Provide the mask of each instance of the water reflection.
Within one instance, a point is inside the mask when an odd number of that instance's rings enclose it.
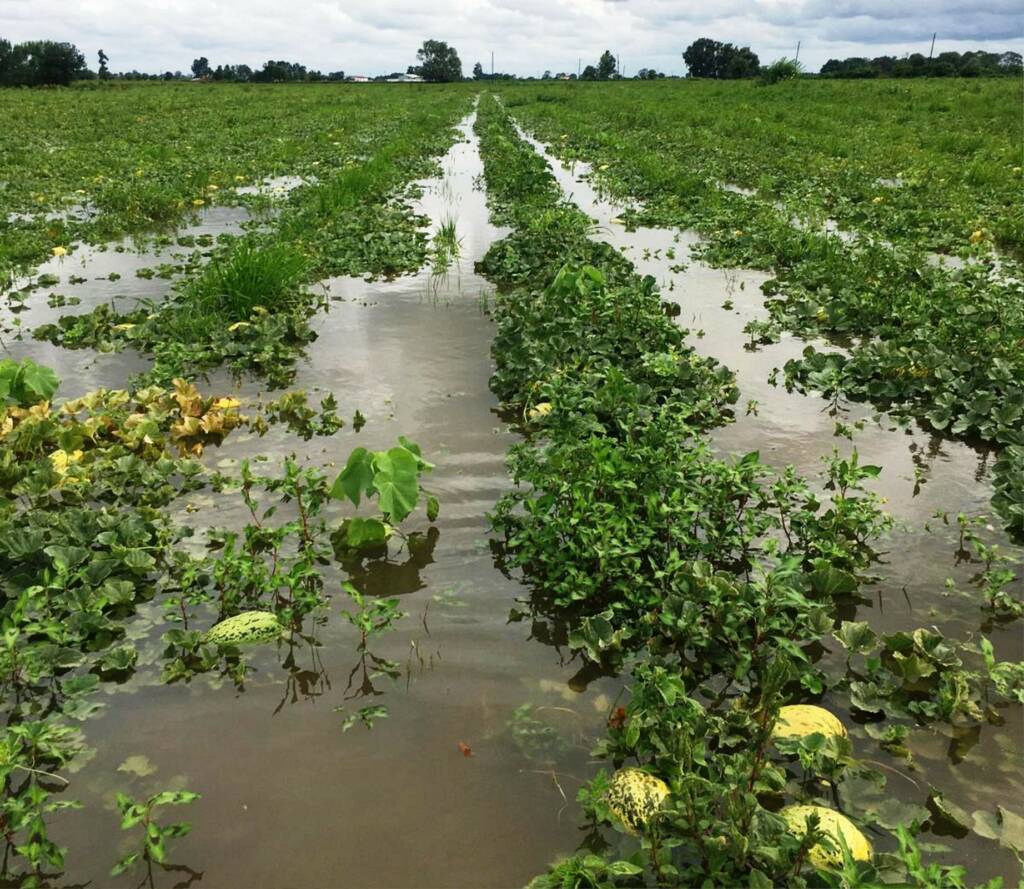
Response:
[[[356,551],[336,545],[335,553],[347,576],[348,581],[364,596],[404,596],[426,588],[421,572],[434,563],[434,554],[440,535],[440,529],[435,525],[429,528],[426,533],[415,532],[407,536],[402,547],[405,554],[405,561],[397,561],[391,557],[386,544],[378,547],[367,547]]]

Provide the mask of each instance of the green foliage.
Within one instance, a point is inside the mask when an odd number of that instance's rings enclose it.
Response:
[[[762,68],[759,75],[759,82],[766,85],[772,85],[786,80],[790,80],[800,76],[803,69],[799,62],[783,57]]]
[[[305,271],[306,259],[294,245],[283,243],[260,243],[254,239],[242,239],[221,259],[217,259],[206,266],[200,276],[190,283],[183,295],[183,303],[178,314],[179,324],[176,333],[186,342],[191,340],[180,327],[187,323],[189,332],[199,331],[212,324],[222,324],[246,321],[260,308],[272,313],[287,308]]]
[[[1021,297],[1022,220],[1020,147],[1008,136],[1020,127],[1010,116],[1018,88],[1005,81],[955,85],[941,82],[857,83],[797,80],[780,92],[708,83],[609,86],[600,96],[584,90],[565,90],[553,104],[535,90],[517,89],[516,114],[562,158],[592,162],[595,182],[614,197],[643,202],[625,217],[638,223],[696,229],[705,239],[698,253],[711,264],[769,269],[775,277],[764,285],[770,318],[749,323],[752,344],[777,341],[781,331],[843,343],[844,354],[816,344],[785,366],[786,384],[829,397],[865,400],[894,413],[912,416],[943,433],[992,444],[1002,451],[996,471],[994,504],[1011,532],[1020,533],[1022,485],[1019,450],[1024,444],[1024,351],[1024,301]],[[944,114],[957,107],[957,128],[945,125]],[[956,255],[963,265],[938,262],[935,254]],[[725,190],[724,185],[748,188],[752,195]]]
[[[419,476],[432,469],[433,465],[424,460],[418,445],[400,436],[400,445],[385,451],[371,452],[364,448],[356,448],[350,455],[345,467],[339,475],[331,489],[330,496],[338,500],[347,499],[358,507],[362,496],[376,497],[386,520],[396,524],[404,520],[416,507],[420,493]],[[361,529],[359,533],[365,535],[367,529]],[[438,512],[432,508],[435,517]]]
[[[616,768],[633,763],[669,785],[669,798],[641,828],[638,850],[625,860],[595,835],[585,844],[597,853],[572,856],[535,881],[536,886],[701,885],[872,886],[901,880],[924,886],[931,877],[957,885],[960,869],[920,863],[920,847],[905,833],[901,852],[859,862],[812,817],[806,831],[795,837],[776,813],[785,801],[842,807],[848,816],[879,831],[905,823],[916,829],[928,813],[920,804],[879,803],[886,775],[854,757],[850,739],[815,734],[792,741],[772,738],[780,706],[826,693],[849,694],[858,709],[871,691],[879,714],[956,723],[995,714],[994,708],[1018,700],[1021,665],[996,661],[991,645],[958,646],[930,629],[879,637],[865,624],[835,624],[837,608],[856,602],[875,558],[874,545],[893,524],[868,486],[882,469],[834,451],[814,485],[790,470],[772,471],[755,454],[723,459],[707,444],[710,431],[729,420],[736,392],[729,371],[695,355],[663,309],[653,282],[638,278],[622,258],[590,241],[576,209],[563,204],[547,170],[530,161],[503,108],[484,98],[477,120],[494,215],[515,226],[508,238],[492,247],[480,268],[502,287],[495,300],[494,389],[511,415],[525,417],[526,441],[513,447],[508,460],[516,487],[496,506],[491,523],[502,536],[501,565],[520,571],[532,588],[527,610],[535,632],[565,640],[575,653],[607,670],[631,669],[628,703],[613,715],[594,753]],[[607,772],[583,785],[578,798],[592,827],[621,826],[611,810]],[[1007,565],[979,540],[976,551],[986,567],[978,582],[1004,610]],[[852,651],[848,674],[823,668],[816,655],[831,633]],[[545,739],[544,725],[521,709],[511,725],[526,746]],[[876,734],[894,755],[905,755],[906,725],[878,723]],[[818,844],[831,854],[817,871],[809,853]]]
[[[462,80],[462,69],[461,62],[455,48],[449,46],[445,41],[426,40],[417,52],[417,58],[420,62],[419,73],[427,82],[444,83],[456,82]]]
[[[272,85],[253,93],[240,86],[200,92],[159,86],[135,88],[129,101],[122,90],[79,91],[74,95],[0,92],[0,117],[18,122],[0,131],[0,171],[5,209],[18,216],[0,231],[0,291],[43,260],[73,249],[77,241],[100,244],[127,233],[153,238],[153,227],[185,221],[211,203],[267,205],[268,197],[238,194],[237,186],[281,174],[303,177],[308,184],[289,193],[263,230],[219,246],[207,269],[178,284],[170,301],[117,317],[105,304],[94,314],[66,323],[76,336],[59,338],[66,345],[92,345],[107,351],[132,346],[155,354],[158,366],[171,365],[163,379],[226,361],[280,378],[288,374],[274,369],[312,337],[305,320],[320,304],[302,286],[331,275],[392,274],[417,268],[427,259],[427,236],[408,202],[407,186],[433,169],[433,159],[452,143],[452,124],[468,105],[469,95],[443,86],[422,95],[398,90],[383,97],[315,86],[296,103],[294,94]],[[50,147],[58,142],[63,146],[60,166],[49,164]],[[262,307],[273,325],[255,311]],[[250,326],[224,331],[236,323]],[[133,323],[131,331],[115,329]]]
[[[5,358],[0,360],[0,402],[21,407],[28,407],[38,402],[51,400],[59,385],[59,381],[55,373],[49,368],[42,366],[27,358],[19,362]]]
[[[89,74],[84,55],[71,43],[46,40],[28,41],[14,45],[0,38],[0,87],[17,86],[67,86],[75,79]],[[105,57],[101,62],[101,69],[105,61]]]
[[[201,798],[200,794],[188,791],[161,791],[137,803],[124,793],[117,794],[116,803],[121,816],[121,830],[129,830],[139,825],[143,835],[140,848],[123,856],[111,869],[111,876],[116,876],[129,870],[141,860],[151,867],[153,863],[162,866],[166,863],[168,841],[186,836],[191,830],[192,825],[188,822],[179,822],[163,825],[156,820],[157,811],[163,807],[189,804]]]

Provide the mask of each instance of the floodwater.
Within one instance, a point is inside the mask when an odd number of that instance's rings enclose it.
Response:
[[[801,353],[809,341],[784,333],[781,342],[751,350],[743,328],[750,320],[767,318],[760,287],[771,275],[753,270],[713,268],[690,255],[700,239],[694,232],[642,227],[630,231],[618,221],[624,207],[607,199],[589,182],[589,164],[563,165],[541,142],[521,133],[547,160],[565,194],[597,223],[601,238],[621,251],[641,274],[654,276],[665,299],[680,306],[679,322],[691,331],[689,341],[702,354],[716,358],[735,371],[740,392],[735,422],[713,433],[713,442],[722,452],[739,455],[758,450],[763,461],[779,469],[791,464],[808,480],[820,475],[823,460],[836,448],[844,457],[856,446],[862,464],[880,465],[884,471],[869,487],[884,497],[897,526],[882,544],[878,580],[868,591],[872,598],[843,619],[866,620],[879,634],[936,626],[949,638],[976,640],[984,620],[980,595],[964,596],[948,593],[944,583],[950,576],[964,590],[980,565],[957,562],[958,532],[933,516],[938,512],[990,515],[992,453],[911,425],[904,430],[866,405],[844,404],[836,418],[822,398],[791,393],[769,383],[770,373]],[[931,783],[968,812],[1003,805],[1019,812],[1024,793],[1024,718],[1018,706],[1005,711],[1006,724],[967,731],[939,725],[916,729],[909,738],[917,768],[911,770],[882,751],[846,713],[857,756],[886,763],[889,795],[923,806]],[[947,860],[967,864],[970,878],[977,880],[999,875],[1015,879],[1019,869],[1010,854],[971,833],[966,839],[937,838],[953,847]],[[1020,622],[985,628],[1002,660],[1024,660],[1024,637]],[[994,527],[987,534],[988,541],[1021,558],[1024,551]],[[837,419],[849,424],[864,421],[852,442],[834,434]],[[825,661],[841,669],[846,652],[836,643]],[[822,703],[841,712],[849,703],[838,696]],[[1018,579],[1013,594],[1024,597],[1024,584]],[[837,348],[818,340],[817,348]]]
[[[138,796],[180,786],[203,794],[202,801],[167,814],[194,822],[193,832],[173,846],[174,873],[155,872],[157,886],[199,884],[214,887],[350,886],[520,886],[581,842],[575,792],[598,767],[588,756],[619,690],[614,680],[568,685],[580,666],[531,636],[530,622],[509,622],[510,610],[528,591],[495,568],[485,514],[510,485],[503,459],[516,437],[498,417],[489,385],[492,324],[485,310],[488,286],[472,269],[500,232],[489,225],[484,194],[473,186],[482,169],[469,120],[443,163],[443,177],[426,182],[420,209],[435,222],[456,218],[462,256],[443,278],[423,273],[382,283],[342,277],[324,282],[332,304],[316,321],[318,335],[293,387],[307,389],[314,404],[330,390],[347,418],[358,408],[368,419],[365,428],[305,442],[275,426],[263,440],[237,433],[204,458],[223,469],[254,452],[270,455],[255,471],[273,474],[287,452],[319,465],[342,464],[353,447],[388,448],[401,433],[419,443],[436,468],[424,484],[441,499],[441,516],[431,532],[420,510],[402,528],[421,534],[408,549],[393,543],[388,559],[366,560],[352,581],[369,595],[397,596],[408,616],[369,650],[401,665],[397,680],[378,674],[357,650],[358,635],[338,616],[348,597],[337,594],[315,633],[318,644],[256,648],[244,691],[209,677],[167,687],[159,683],[163,621],[159,606],[146,609],[130,630],[140,651],[140,669],[128,683],[102,687],[106,709],[83,726],[96,756],[75,776],[67,793],[86,807],[54,818],[53,836],[69,848],[67,878],[100,886],[136,886],[140,874],[111,879],[107,871],[125,850],[113,799],[116,790]],[[240,501],[225,495],[199,495],[182,521],[238,527],[246,519]],[[387,706],[388,718],[342,732],[343,717],[371,704]],[[216,375],[201,389],[256,399],[259,387]],[[51,358],[40,345],[26,338],[16,353]],[[526,705],[545,732],[538,735],[517,711]],[[111,383],[106,371],[68,389]],[[87,259],[105,270],[109,252]]]
[[[315,642],[254,648],[244,691],[211,676],[172,686],[161,685],[163,616],[159,606],[147,606],[128,630],[140,653],[138,672],[125,684],[104,683],[97,699],[107,706],[83,727],[95,755],[74,775],[66,795],[86,806],[54,817],[53,838],[69,848],[66,879],[77,884],[135,887],[140,874],[109,878],[109,869],[126,849],[112,798],[119,790],[138,798],[162,789],[185,788],[202,793],[202,801],[167,814],[194,822],[194,832],[171,847],[172,870],[154,873],[156,886],[520,886],[584,840],[574,799],[578,788],[599,766],[588,756],[622,687],[621,679],[577,675],[581,665],[552,645],[544,627],[509,620],[510,610],[529,590],[496,569],[485,514],[510,485],[503,458],[516,436],[499,417],[490,390],[492,325],[486,310],[490,285],[474,274],[474,264],[502,232],[488,222],[477,145],[468,119],[438,178],[426,181],[419,208],[435,226],[454,217],[461,242],[460,258],[445,275],[419,274],[381,283],[341,277],[322,282],[331,301],[293,387],[307,390],[313,404],[332,391],[345,418],[361,410],[367,426],[306,442],[276,426],[263,439],[237,432],[203,458],[226,472],[247,456],[267,454],[255,471],[272,475],[288,453],[309,464],[340,467],[353,447],[389,447],[400,434],[417,441],[436,468],[424,483],[441,500],[441,516],[432,531],[419,512],[405,524],[414,541],[358,566],[351,580],[365,594],[398,597],[406,617],[369,650],[400,665],[395,680],[381,674],[357,649],[358,636],[338,615],[348,598],[337,594],[314,632]],[[803,342],[791,338],[755,352],[745,350],[745,321],[762,315],[759,272],[713,270],[689,257],[693,236],[655,228],[631,232],[612,222],[617,212],[572,171],[551,162],[562,186],[639,269],[658,278],[665,298],[678,302],[695,347],[735,369],[742,392],[736,423],[716,433],[715,442],[726,453],[758,450],[767,462],[813,475],[834,445],[848,452],[818,398],[793,395],[767,384],[768,372],[802,350]],[[902,524],[887,542],[876,599],[856,614],[882,632],[934,623],[959,639],[978,628],[978,601],[942,595],[947,574],[963,582],[975,568],[954,565],[955,535],[937,523],[934,535],[921,528],[935,509],[986,511],[990,494],[986,457],[957,442],[887,428],[883,418],[855,435],[863,460],[885,466],[877,486]],[[127,309],[135,298],[163,299],[174,278],[138,279],[136,269],[186,261],[175,246],[159,251],[82,250],[39,269],[62,280],[26,296],[23,312],[4,316],[6,354],[54,365],[67,398],[97,386],[118,386],[147,363],[139,356],[66,351],[13,335],[69,312],[83,312],[111,298]],[[920,729],[912,738],[917,771],[892,760],[847,717],[858,755],[887,764],[891,796],[923,803],[931,782],[969,811],[1024,797],[1019,712],[1015,723],[956,740],[940,729]],[[201,493],[178,516],[194,526],[241,526],[247,516],[236,496]],[[966,860],[975,879],[1012,871],[1010,859],[985,840],[954,841],[950,860]],[[242,208],[211,208],[186,235],[237,233],[248,216]],[[199,387],[205,392],[236,393],[249,403],[276,396],[218,373]],[[388,707],[374,727],[342,730],[344,717],[369,704]],[[1022,657],[1019,629],[993,633],[1002,657]],[[80,298],[79,305],[51,309],[45,301],[54,291]],[[606,839],[631,851],[631,841],[609,831]],[[757,401],[757,415],[743,415],[747,400]],[[871,415],[854,406],[847,420]]]

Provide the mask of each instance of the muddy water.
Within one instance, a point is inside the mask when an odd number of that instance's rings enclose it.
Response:
[[[249,454],[268,454],[256,470],[271,475],[288,452],[316,465],[341,464],[354,446],[387,447],[402,433],[417,441],[436,468],[425,483],[442,501],[436,531],[414,515],[406,529],[421,534],[410,547],[392,546],[388,559],[366,560],[352,580],[369,595],[397,596],[408,616],[370,651],[399,663],[400,676],[394,682],[359,655],[355,631],[337,617],[347,597],[335,596],[313,643],[256,649],[244,691],[209,677],[173,686],[160,685],[162,613],[153,606],[131,628],[140,653],[140,670],[125,686],[104,685],[105,711],[84,725],[96,756],[75,776],[70,791],[86,808],[57,818],[55,839],[69,847],[68,878],[97,885],[136,886],[139,876],[110,879],[108,869],[124,850],[112,801],[118,789],[140,798],[159,789],[184,787],[203,793],[202,801],[168,815],[191,819],[195,830],[173,848],[174,873],[156,874],[157,885],[248,886],[510,886],[523,884],[581,841],[575,791],[596,767],[588,758],[619,686],[603,679],[578,692],[568,686],[579,664],[564,663],[557,649],[530,640],[530,623],[508,622],[510,607],[527,592],[494,568],[485,513],[510,485],[503,459],[515,437],[494,414],[497,405],[488,387],[492,325],[484,309],[487,284],[472,269],[499,232],[488,224],[484,195],[473,186],[482,169],[469,121],[462,126],[465,137],[444,160],[442,178],[426,182],[421,208],[434,222],[456,218],[462,256],[444,277],[421,274],[381,284],[343,277],[323,282],[332,301],[295,384],[316,398],[331,390],[346,417],[358,408],[367,418],[366,428],[307,443],[275,427],[263,440],[236,434],[205,459],[226,470]],[[240,501],[224,496],[199,495],[182,521],[239,527],[245,520]],[[366,705],[386,705],[389,714],[370,731],[358,725],[343,733],[343,717]],[[515,712],[527,703],[551,735],[538,738]],[[206,392],[236,388],[224,375],[202,386]],[[244,400],[260,397],[258,387],[247,384],[235,389]],[[146,757],[142,769],[117,769],[138,754]]]
[[[714,433],[713,443],[724,452],[739,455],[758,450],[763,460],[778,469],[792,464],[804,477],[815,477],[834,448],[846,456],[855,445],[862,463],[880,465],[884,471],[872,486],[884,498],[898,525],[883,543],[878,582],[869,591],[872,597],[844,619],[867,620],[880,634],[937,625],[947,636],[963,640],[976,638],[984,619],[979,596],[950,595],[943,587],[950,576],[965,590],[979,565],[956,563],[957,533],[932,517],[937,511],[991,514],[990,454],[912,426],[900,430],[884,415],[877,418],[867,405],[843,404],[840,418],[831,416],[823,399],[788,392],[767,382],[773,369],[800,355],[808,341],[785,334],[781,342],[751,351],[743,329],[749,320],[766,318],[760,287],[770,276],[755,270],[715,269],[691,257],[699,239],[694,232],[642,227],[628,231],[617,219],[624,208],[606,199],[588,182],[589,164],[563,165],[541,142],[522,134],[546,158],[565,194],[597,223],[601,237],[631,260],[639,273],[655,277],[665,298],[680,306],[679,322],[691,330],[690,342],[702,354],[717,358],[735,371],[740,391],[736,422]],[[1003,804],[1019,812],[1024,793],[1024,719],[1018,706],[1005,712],[1006,724],[966,733],[938,725],[913,731],[910,739],[918,769],[912,771],[880,750],[860,726],[852,726],[857,756],[884,761],[889,769],[889,792],[901,800],[924,804],[930,782],[967,811]],[[1011,855],[972,835],[955,844],[950,859],[968,864],[972,879],[1017,875]],[[1024,659],[1024,633],[1019,622],[987,630],[1001,659]],[[848,423],[864,420],[852,443],[834,434],[836,418]],[[994,528],[988,536],[1010,553],[1024,554]],[[846,655],[837,644],[825,658],[841,669]],[[847,701],[826,699],[825,706],[844,710]],[[1024,597],[1024,585],[1018,580],[1016,596]]]
[[[132,311],[140,300],[162,301],[186,264],[202,256],[220,235],[240,235],[252,219],[245,206],[216,206],[203,209],[195,223],[176,231],[169,239],[147,238],[140,244],[130,238],[99,246],[78,245],[67,256],[48,260],[30,276],[15,281],[0,306],[0,330],[2,334],[2,355],[18,361],[27,356],[55,370],[62,381],[60,396],[71,398],[100,387],[123,388],[129,377],[146,369],[150,362],[131,351],[115,354],[102,354],[90,349],[70,350],[32,339],[32,331],[41,324],[53,322],[62,315],[88,314],[100,304],[109,303],[118,311]],[[40,279],[56,280],[51,284],[39,285]],[[53,305],[61,296],[68,300],[62,305]],[[188,246],[180,246],[175,242],[184,239]]]

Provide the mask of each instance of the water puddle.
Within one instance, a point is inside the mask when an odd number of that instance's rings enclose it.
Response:
[[[308,178],[295,175],[283,175],[264,179],[258,183],[250,185],[235,187],[234,192],[239,195],[264,195],[283,196],[298,187],[309,184],[314,184],[317,180],[312,177]]]
[[[665,299],[680,306],[679,322],[691,330],[690,343],[702,354],[719,359],[736,373],[740,391],[736,422],[713,433],[713,443],[723,452],[740,455],[757,450],[765,462],[779,469],[792,464],[800,474],[813,480],[834,448],[847,455],[854,445],[834,434],[836,418],[846,423],[865,422],[853,438],[862,462],[884,467],[874,486],[899,524],[884,543],[875,601],[860,608],[856,615],[882,634],[936,625],[947,635],[962,639],[975,638],[982,620],[981,598],[952,596],[943,585],[952,576],[961,589],[979,569],[978,564],[956,564],[957,532],[932,518],[937,511],[991,514],[990,453],[913,426],[900,430],[883,414],[876,423],[869,405],[844,405],[841,417],[832,417],[822,398],[791,393],[768,382],[772,370],[801,355],[808,341],[784,333],[780,342],[750,351],[743,327],[751,320],[767,318],[760,286],[772,275],[754,270],[712,268],[691,256],[700,239],[694,232],[641,227],[629,231],[618,219],[624,208],[601,195],[588,180],[589,164],[563,165],[542,143],[519,131],[548,162],[565,195],[598,224],[599,237],[623,253],[641,275],[653,275]],[[986,726],[966,743],[960,733],[936,725],[911,736],[918,770],[905,778],[890,777],[890,791],[923,804],[929,781],[970,811],[1024,797],[1024,770],[1018,753],[1024,746],[1024,726],[1018,716],[1003,727]],[[955,859],[973,858],[972,877],[997,875],[1006,862],[974,836],[957,844]],[[1016,623],[989,633],[1000,657],[1010,660],[1024,659],[1024,636]],[[991,537],[1007,551],[1024,555],[1024,550],[993,529]],[[877,749],[861,730],[861,756],[877,756]],[[842,665],[842,650],[831,654]],[[929,521],[935,533],[924,530]]]
[[[0,302],[0,333],[3,357],[19,360],[28,357],[53,369],[62,380],[61,396],[71,398],[100,387],[122,388],[129,377],[148,368],[150,361],[130,349],[118,354],[103,354],[91,349],[69,350],[33,339],[32,331],[41,324],[54,322],[62,315],[87,314],[103,303],[109,303],[118,311],[131,311],[142,300],[161,301],[184,270],[205,257],[221,235],[240,236],[253,218],[246,207],[220,205],[205,208],[197,214],[197,221],[163,237],[126,238],[104,245],[75,244],[67,256],[50,258],[32,274],[15,280]]]
[[[90,745],[99,751],[73,784],[87,812],[62,815],[54,837],[69,848],[69,872],[79,882],[115,885],[107,875],[120,841],[113,791],[186,786],[204,795],[185,815],[196,825],[172,857],[211,886],[520,886],[580,843],[576,790],[593,772],[588,753],[603,727],[618,685],[608,678],[582,686],[556,649],[532,643],[529,623],[508,622],[510,607],[528,591],[495,569],[485,514],[510,484],[504,461],[515,436],[496,416],[497,402],[488,389],[492,325],[482,305],[489,285],[474,273],[474,264],[503,232],[489,224],[484,194],[475,187],[483,169],[469,120],[442,165],[443,177],[425,182],[418,209],[432,219],[432,231],[453,222],[460,256],[444,276],[430,270],[384,283],[337,277],[324,282],[331,307],[314,321],[318,335],[293,387],[307,390],[313,403],[330,390],[347,418],[358,408],[368,421],[359,433],[349,424],[334,437],[305,442],[275,426],[263,439],[236,434],[203,458],[226,470],[253,453],[269,455],[255,470],[270,475],[288,453],[315,464],[341,463],[353,447],[388,448],[400,433],[419,443],[436,468],[425,483],[442,501],[436,529],[410,522],[420,536],[407,547],[392,546],[388,559],[366,559],[351,568],[353,583],[368,596],[397,596],[407,617],[371,651],[402,666],[394,682],[356,651],[357,633],[338,618],[339,596],[314,645],[259,649],[244,693],[210,678],[172,686],[159,685],[161,620],[158,608],[136,628],[143,667],[125,686],[106,686],[108,709],[85,725]],[[239,499],[203,494],[182,517],[198,525],[242,526],[247,517]],[[359,725],[342,733],[343,715],[370,704],[386,704],[390,714],[369,731]],[[203,391],[234,392],[248,403],[261,395],[257,384],[234,385],[227,374],[216,374]],[[117,772],[118,765],[137,753],[145,755],[158,772],[142,780]]]

